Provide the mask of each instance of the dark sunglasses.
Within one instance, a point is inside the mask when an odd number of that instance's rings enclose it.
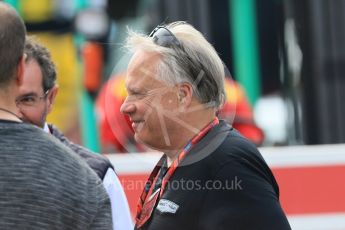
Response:
[[[157,45],[170,48],[170,47],[175,46],[181,47],[180,43],[178,40],[171,31],[167,28],[163,26],[158,26],[150,33],[149,37],[152,37],[155,44],[157,44]]]
[[[187,67],[191,77],[195,80],[199,74],[200,72],[201,67],[199,67],[199,63],[194,63],[191,59],[188,54],[184,49],[180,42],[176,37],[169,29],[164,26],[159,25],[150,33],[149,37],[152,37],[154,43],[157,45],[168,48],[173,48],[177,47],[179,49],[175,49],[176,52],[179,52],[179,54],[183,55],[190,61],[186,63],[184,63]]]

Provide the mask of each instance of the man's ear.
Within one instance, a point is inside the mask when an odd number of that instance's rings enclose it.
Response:
[[[16,76],[16,82],[18,86],[22,85],[24,77],[24,73],[25,67],[26,62],[27,54],[24,53],[20,59],[17,67]]]
[[[56,85],[50,89],[47,97],[48,103],[48,113],[50,113],[52,111],[56,96],[57,96],[58,90],[59,89],[58,85]]]
[[[185,109],[188,108],[192,101],[193,95],[193,89],[191,84],[187,83],[180,83],[178,89],[178,98],[179,104],[181,109]]]

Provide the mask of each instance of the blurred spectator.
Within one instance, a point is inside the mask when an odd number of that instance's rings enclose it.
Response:
[[[249,102],[245,91],[240,84],[233,80],[229,71],[227,67],[225,67],[225,76],[226,74],[225,83],[225,90],[227,97],[226,102],[220,112],[219,117],[226,120],[236,129],[243,135],[247,138],[253,142],[258,146],[262,144],[264,140],[264,134],[262,130],[258,127],[254,120],[253,110]]]

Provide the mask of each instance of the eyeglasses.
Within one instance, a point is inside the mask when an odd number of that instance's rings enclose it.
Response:
[[[48,89],[44,94],[43,96],[31,95],[26,95],[18,97],[16,100],[17,107],[23,107],[21,106],[30,107],[36,106],[39,102],[41,100],[46,99],[46,98],[48,94],[50,89]]]
[[[149,37],[152,37],[155,44],[157,44],[157,45],[170,48],[173,45],[180,47],[181,47],[181,45],[177,38],[174,35],[169,29],[163,26],[158,26],[150,33]]]

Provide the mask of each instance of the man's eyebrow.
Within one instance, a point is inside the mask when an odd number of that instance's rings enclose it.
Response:
[[[27,92],[29,93],[25,93],[18,96],[17,98],[21,98],[31,96],[36,96],[38,95],[34,92]]]
[[[127,92],[132,93],[140,93],[144,90],[142,89],[140,89],[136,87],[128,86],[127,84],[126,88]]]

